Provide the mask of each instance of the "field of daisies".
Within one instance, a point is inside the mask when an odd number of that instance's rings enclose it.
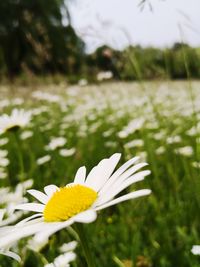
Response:
[[[0,267],[25,267],[64,267],[68,266],[77,267],[195,267],[200,266],[200,212],[200,82],[189,82],[107,83],[87,85],[68,86],[64,84],[45,86],[10,88],[6,86],[0,86]]]

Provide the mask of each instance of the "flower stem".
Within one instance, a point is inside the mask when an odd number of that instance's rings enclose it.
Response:
[[[76,227],[75,229],[79,237],[80,242],[84,252],[86,261],[88,266],[89,267],[95,267],[94,258],[91,253],[91,250],[90,250],[87,238],[87,234],[86,236],[83,225],[79,223],[77,223],[75,227]]]
[[[24,179],[24,165],[22,153],[21,149],[20,144],[19,138],[16,132],[13,132],[14,139],[15,141],[16,149],[18,157],[18,160],[20,172],[19,176],[20,181],[23,181]]]

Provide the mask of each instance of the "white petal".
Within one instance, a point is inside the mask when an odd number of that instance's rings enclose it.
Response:
[[[113,184],[117,180],[119,176],[123,175],[125,175],[123,174],[128,172],[124,172],[140,158],[138,157],[134,157],[124,164],[115,172],[114,173],[106,183],[105,185],[99,193],[99,195],[100,195],[107,191]],[[135,170],[133,169],[132,169],[133,171]]]
[[[110,188],[110,190],[100,196],[99,197],[96,202],[95,204],[94,202],[95,207],[97,204],[98,206],[103,204],[104,203],[109,201],[113,198],[123,190],[132,184],[142,180],[146,177],[144,176],[146,176],[150,174],[150,171],[148,170],[144,171],[142,171],[135,174],[130,177],[121,183],[121,181],[115,183],[113,187]]]
[[[137,190],[139,191],[132,192],[128,194],[124,195],[109,202],[107,202],[107,203],[96,208],[96,210],[100,210],[106,208],[110,206],[115,205],[121,202],[131,199],[137,198],[142,196],[149,195],[151,192],[151,190],[147,189],[143,189],[141,190]]]
[[[87,167],[83,166],[79,168],[75,176],[74,183],[79,184],[83,184],[85,180],[86,176],[86,168]]]
[[[117,179],[117,183],[119,180],[121,180],[121,182],[128,178],[134,173],[138,171],[139,169],[144,168],[142,167],[149,165],[146,163],[141,163],[137,164],[133,166],[122,174],[120,177],[120,179],[119,178]]]
[[[1,236],[0,241],[0,248],[2,248],[10,246],[14,243],[22,238],[32,235],[40,231],[45,230],[46,224],[45,226],[44,222],[37,222],[33,224],[27,225],[20,226],[22,227],[12,226],[10,227],[10,231],[6,233],[6,235]]]
[[[28,221],[32,221],[31,220],[36,218],[39,217],[43,216],[43,214],[42,213],[39,213],[35,214],[26,218],[25,219],[20,221],[20,222],[15,225],[20,226],[28,222]]]
[[[4,220],[0,222],[0,227],[8,225],[15,222],[23,215],[23,211],[20,211],[13,213],[5,219]]]
[[[124,186],[123,185],[127,183],[127,186],[123,187],[125,188],[126,187],[133,183],[143,180],[146,175],[150,174],[150,171],[139,172],[138,174],[132,175],[132,174],[148,164],[146,163],[140,163],[135,165],[126,171],[120,176],[115,179],[115,183],[114,181],[108,188],[107,186],[107,190],[106,190],[99,192],[99,199],[101,199],[101,195],[104,199],[105,195],[109,194],[110,196],[111,191],[121,189],[119,188]]]
[[[48,196],[52,196],[55,192],[59,190],[59,188],[55,185],[47,185],[49,186],[45,186],[44,189],[45,192]]]
[[[36,240],[37,239],[46,239],[53,234],[58,231],[71,225],[74,221],[71,217],[69,220],[62,222],[56,222],[46,223],[44,222],[45,227],[35,235]]]
[[[27,203],[23,204],[20,204],[15,207],[15,209],[22,210],[32,211],[39,212],[43,212],[45,205],[36,203]]]
[[[48,202],[49,198],[48,196],[41,192],[37,190],[32,189],[27,191],[27,192],[33,196],[42,203],[45,204]]]
[[[90,223],[94,221],[95,221],[97,216],[96,211],[92,210],[88,210],[83,212],[82,212],[73,217],[73,220],[80,223]]]
[[[82,212],[74,216],[68,220],[63,222],[47,223],[45,223],[46,225],[45,229],[44,229],[36,234],[35,238],[47,238],[53,234],[54,233],[60,230],[69,226],[75,222],[85,223],[89,223],[94,221],[96,218],[96,211],[92,210],[89,210]]]
[[[86,180],[85,185],[90,187],[94,189],[94,190],[98,192],[109,178],[110,176],[113,172],[121,156],[121,154],[119,153],[117,153],[113,155],[108,159],[105,159],[101,161],[100,162],[97,166],[92,169],[88,176]]]
[[[21,258],[19,257],[20,256],[15,253],[10,251],[1,251],[0,249],[0,254],[10,257],[14,259],[19,262],[21,261]]]
[[[0,227],[0,238],[8,233],[9,233],[13,226],[4,226]]]
[[[2,238],[3,237],[10,234],[10,233],[16,229],[23,229],[24,224],[22,223],[20,226],[20,221],[18,224],[10,226],[6,226],[0,227],[0,241]],[[34,225],[34,224],[43,222],[45,220],[42,218],[38,218],[30,221],[28,221],[25,223],[25,227],[30,225]],[[22,221],[23,223],[23,220]]]

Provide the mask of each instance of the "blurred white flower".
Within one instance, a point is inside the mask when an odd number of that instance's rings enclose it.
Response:
[[[114,141],[108,141],[104,143],[105,147],[116,147],[117,143]]]
[[[43,132],[50,130],[53,128],[52,122],[50,122],[40,127],[40,131]]]
[[[24,102],[25,101],[21,98],[15,98],[13,99],[12,100],[12,105],[22,105]]]
[[[45,112],[48,112],[48,107],[46,106],[39,106],[41,107],[37,107],[33,109],[32,110],[32,115],[39,115]]]
[[[8,151],[6,150],[1,150],[0,148],[0,158],[2,158],[7,157],[8,153]]]
[[[41,165],[45,164],[45,163],[50,161],[51,160],[51,156],[50,155],[46,155],[42,157],[37,159],[36,163],[39,165]]]
[[[0,179],[5,179],[7,176],[7,174],[4,169],[0,167]]]
[[[78,243],[76,242],[78,241],[72,241],[68,243],[65,243],[59,248],[60,252],[64,253],[65,252],[71,251],[75,249]]]
[[[129,133],[125,130],[123,130],[119,132],[118,135],[120,138],[124,138],[128,137]]]
[[[200,255],[200,245],[193,245],[192,249],[191,250],[192,254],[196,255]]]
[[[4,207],[4,209],[0,209],[0,225],[1,227],[9,225],[14,223],[20,219],[24,213],[21,211],[14,212],[16,205],[22,202],[22,201],[27,202],[27,199],[23,197],[24,191],[24,190],[30,188],[33,184],[33,180],[30,179],[18,184],[13,192],[9,190],[11,189],[7,188],[1,188],[0,194],[1,196],[0,201],[0,205]]]
[[[154,134],[154,139],[157,140],[162,140],[166,138],[166,132],[164,131],[159,131],[159,132]]]
[[[52,138],[50,142],[46,147],[46,150],[54,150],[60,147],[63,147],[66,143],[67,142],[66,138],[62,137],[54,137],[56,138]]]
[[[42,234],[39,236],[35,236],[31,239],[28,241],[28,245],[29,249],[33,250],[34,251],[39,252],[47,243],[48,245],[49,240],[48,237],[44,236],[46,237],[43,237]]]
[[[189,136],[193,136],[198,135],[200,134],[200,120],[197,124],[197,125],[194,126],[186,132]]]
[[[8,131],[13,130],[24,127],[30,122],[31,118],[31,113],[30,111],[26,111],[23,109],[13,109],[10,116],[6,114],[1,115],[0,118],[0,132],[4,133],[4,132]]]
[[[0,167],[4,167],[8,166],[10,162],[9,159],[2,157],[0,157]]]
[[[108,137],[112,135],[113,133],[113,129],[110,129],[104,132],[103,133],[102,135],[105,137]]]
[[[161,146],[157,148],[155,152],[158,156],[159,155],[164,154],[166,150],[164,146]]]
[[[61,149],[59,152],[60,155],[64,157],[72,156],[76,151],[76,149],[75,148],[71,148],[69,149]]]
[[[128,125],[123,128],[118,134],[119,137],[121,138],[125,138],[129,136],[129,135],[134,133],[135,131],[140,130],[143,126],[145,121],[144,118],[138,118],[131,120],[128,124]]]
[[[9,139],[5,137],[6,138],[1,138],[0,141],[0,146],[3,146],[7,144],[9,140]]]
[[[86,86],[88,83],[89,82],[85,79],[80,79],[78,83],[79,86]]]
[[[6,150],[0,150],[0,173],[4,173],[3,168],[1,167],[5,167],[8,166],[10,162],[8,158],[7,159],[8,151]],[[2,176],[4,176],[3,174]]]
[[[144,141],[141,139],[137,139],[133,140],[125,144],[124,145],[125,149],[126,148],[141,147],[144,146]]]
[[[192,166],[196,168],[200,169],[200,162],[195,162],[197,161],[193,162],[192,161]]]
[[[172,136],[167,138],[166,142],[169,144],[178,143],[180,143],[182,140],[180,136],[176,135],[177,136]]]
[[[33,136],[33,132],[31,131],[23,131],[20,136],[21,139],[24,140],[25,140]]]
[[[70,251],[60,255],[57,257],[55,259],[52,263],[47,264],[43,267],[67,267],[71,266],[69,264],[70,262],[75,260],[76,258],[76,254],[74,252]]]
[[[193,154],[193,148],[190,146],[187,146],[183,147],[175,149],[175,153],[178,154],[185,156],[192,156]]]
[[[3,99],[5,100],[1,100],[0,103],[0,108],[4,108],[9,106],[10,105],[10,101],[7,99]]]
[[[23,201],[27,201],[27,199],[22,195],[24,195],[24,191],[29,188],[33,185],[33,181],[34,180],[30,179],[18,184],[13,192],[13,189],[11,192],[10,188],[6,187],[7,188],[1,188],[0,191],[1,198],[0,199],[0,205],[5,205],[6,211],[7,214],[9,215],[8,220],[12,220],[10,216],[11,215],[13,214],[14,209],[17,204],[22,202]],[[13,215],[17,215],[16,213]],[[14,216],[13,217],[14,219]]]
[[[49,101],[47,102],[55,103],[59,103],[62,99],[61,97],[55,94],[51,94],[47,92],[40,91],[36,91],[32,93],[32,96],[37,99],[40,100]]]
[[[99,72],[97,75],[97,80],[100,81],[111,79],[113,77],[113,73],[110,71],[105,71],[103,72]]]
[[[146,151],[141,151],[143,152],[138,152],[139,158],[140,156],[140,161],[147,161],[147,156],[148,156]]]

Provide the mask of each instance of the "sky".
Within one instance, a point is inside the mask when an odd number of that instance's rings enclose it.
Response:
[[[92,53],[99,47],[103,45],[108,45],[118,50],[122,50],[127,46],[131,44],[136,45],[162,47],[170,47],[175,42],[186,42],[192,46],[200,46],[200,0],[148,0],[154,9],[152,11],[149,7],[147,3],[142,11],[138,5],[141,0],[76,0],[72,1],[71,0],[70,11],[72,18],[72,24],[77,34],[86,44],[86,53]]]

